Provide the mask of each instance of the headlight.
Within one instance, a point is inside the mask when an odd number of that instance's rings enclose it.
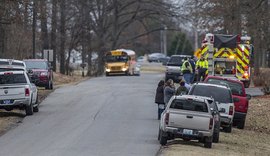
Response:
[[[106,72],[110,72],[110,69],[108,68],[106,68]]]
[[[128,69],[126,68],[122,68],[122,71],[126,71]]]
[[[40,75],[43,76],[47,76],[49,74],[46,72],[41,72]]]

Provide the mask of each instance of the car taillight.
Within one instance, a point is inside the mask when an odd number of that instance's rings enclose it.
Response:
[[[25,88],[25,96],[29,96],[30,94],[30,89],[29,88]]]
[[[209,127],[209,129],[212,129],[213,127],[213,122],[214,124],[213,119],[214,118],[210,118]]]
[[[165,124],[168,125],[169,123],[169,113],[166,113],[165,116]]]
[[[14,73],[12,72],[5,72],[4,75],[12,75]]]
[[[233,106],[230,106],[229,109],[229,115],[233,115]]]

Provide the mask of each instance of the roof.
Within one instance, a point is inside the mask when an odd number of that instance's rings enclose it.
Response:
[[[18,74],[22,74],[26,72],[24,71],[7,71],[5,72],[0,72],[0,75],[4,75],[6,73]]]
[[[127,53],[127,55],[135,55],[135,51],[127,49],[118,49],[114,51],[121,51]]]
[[[196,85],[207,86],[220,87],[218,88],[231,89],[227,86],[221,85],[216,84],[204,83],[200,82],[200,83],[193,84]]]
[[[215,79],[224,80],[232,82],[234,82],[242,84],[244,82],[241,82],[241,81],[237,79],[233,79],[219,76],[213,76],[209,75],[206,79],[210,79],[208,78]]]
[[[205,102],[205,100],[213,100],[213,99],[206,97],[199,96],[195,95],[182,95],[178,96],[175,96],[176,99],[191,99],[201,102]]]
[[[36,62],[43,61],[47,61],[47,59],[24,59],[26,60],[22,60],[26,62],[27,61],[38,61]]]

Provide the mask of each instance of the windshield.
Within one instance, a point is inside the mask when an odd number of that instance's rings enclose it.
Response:
[[[109,55],[107,56],[106,57],[106,62],[127,62],[128,60],[128,56],[113,56]]]
[[[213,84],[217,84],[227,86],[225,85],[229,86],[233,95],[238,95],[243,96],[244,94],[242,87],[243,86],[239,83],[229,81],[223,80],[209,78],[207,82]]]
[[[171,57],[171,58],[168,63],[168,64],[172,64],[181,66],[183,62],[184,57]]]
[[[213,86],[209,86],[197,85],[191,90],[191,95],[203,96],[210,97],[214,98],[217,102],[222,103],[232,103],[232,98],[230,90],[223,88]]]
[[[43,61],[25,61],[26,67],[28,69],[46,69],[47,71],[48,68],[47,63]]]
[[[27,83],[26,79],[24,74],[8,74],[6,75],[0,75],[0,82],[1,86],[3,84],[14,84]]]
[[[191,111],[204,112],[208,112],[208,109],[206,104],[205,103],[192,100],[183,100],[178,99],[174,100],[170,106],[170,108],[177,109],[179,109]]]

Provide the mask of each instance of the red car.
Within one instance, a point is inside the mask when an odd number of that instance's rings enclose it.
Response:
[[[24,60],[25,64],[26,64],[26,68],[29,72],[28,73],[33,82],[34,80],[35,85],[40,87],[44,87],[47,89],[53,89],[53,72],[48,61],[45,59],[26,59],[28,60]]]
[[[246,116],[247,114],[248,109],[249,101],[251,98],[251,96],[247,94],[246,95],[244,84],[240,81],[226,78],[222,77],[214,76],[208,76],[205,80],[206,83],[209,83],[222,85],[226,85],[230,87],[233,97],[235,108],[235,112],[233,120],[233,125],[237,126],[237,128],[242,129],[244,129]]]

